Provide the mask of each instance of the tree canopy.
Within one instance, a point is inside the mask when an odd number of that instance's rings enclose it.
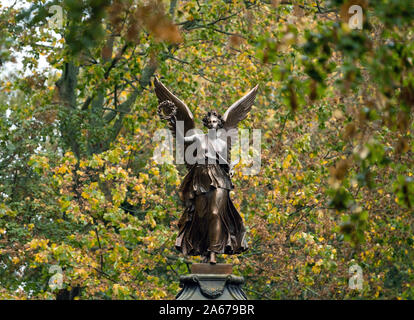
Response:
[[[176,191],[187,169],[183,165],[159,164],[153,159],[155,130],[166,127],[157,115],[157,101],[151,83],[155,74],[189,106],[200,126],[203,114],[213,108],[222,113],[248,90],[259,83],[259,91],[252,111],[240,127],[262,129],[260,173],[250,176],[242,175],[243,162],[236,167],[231,196],[247,227],[250,250],[238,256],[220,256],[219,262],[233,263],[235,272],[246,279],[245,292],[252,299],[414,299],[414,182],[413,178],[414,34],[414,5],[406,0],[316,0],[153,0],[30,0],[4,4],[0,8],[0,286],[0,299],[172,299],[179,291],[178,276],[189,272],[190,263],[201,262],[200,257],[184,257],[174,249],[178,221],[183,209]],[[349,268],[356,263],[363,271],[363,288],[358,291],[349,286]],[[363,29],[352,29],[349,24],[351,5],[362,7]],[[61,288],[50,286],[50,280],[57,270],[63,275]],[[63,20],[57,24],[52,6],[61,7]]]

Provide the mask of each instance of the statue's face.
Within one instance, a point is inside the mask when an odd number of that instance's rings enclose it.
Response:
[[[214,115],[211,115],[208,122],[208,127],[211,129],[218,129],[220,124],[220,119]]]

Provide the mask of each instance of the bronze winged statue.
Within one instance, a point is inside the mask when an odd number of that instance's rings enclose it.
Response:
[[[184,150],[178,151],[185,154],[185,162],[189,170],[183,180],[179,189],[179,195],[186,209],[178,222],[179,232],[175,244],[176,248],[184,254],[194,256],[200,255],[204,257],[203,262],[208,262],[216,264],[216,254],[238,254],[248,249],[245,236],[246,232],[240,215],[230,199],[230,191],[233,187],[231,180],[234,165],[238,162],[230,163],[230,154],[231,142],[228,135],[219,132],[235,131],[239,122],[245,119],[253,104],[258,90],[258,85],[227,109],[223,117],[215,111],[210,111],[203,117],[203,123],[209,130],[208,134],[191,133],[195,127],[193,115],[188,106],[164,86],[156,77],[154,81],[155,92],[159,102],[158,112],[162,119],[167,120],[170,129],[177,138],[184,142]],[[198,152],[187,152],[191,144],[196,146]],[[187,154],[192,155],[196,161],[189,161]],[[211,136],[209,132],[217,130],[217,134]],[[180,120],[183,126],[177,125]]]

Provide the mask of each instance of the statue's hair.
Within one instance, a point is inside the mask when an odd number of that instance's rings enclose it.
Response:
[[[203,125],[208,128],[209,128],[209,121],[212,115],[218,118],[219,122],[218,126],[219,128],[223,128],[224,124],[224,119],[223,121],[222,117],[217,111],[214,110],[207,112],[202,119]]]

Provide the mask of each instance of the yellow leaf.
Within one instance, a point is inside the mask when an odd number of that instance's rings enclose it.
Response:
[[[287,169],[290,165],[292,158],[291,154],[290,154],[284,159],[286,160],[284,160],[282,165],[283,169]]]

